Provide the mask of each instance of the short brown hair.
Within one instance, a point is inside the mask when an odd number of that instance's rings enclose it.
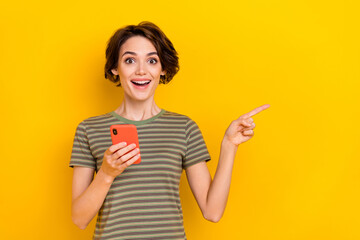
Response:
[[[118,87],[121,86],[120,80],[118,75],[115,75],[110,71],[118,66],[119,51],[121,47],[130,37],[137,36],[142,36],[146,38],[151,41],[155,48],[158,54],[161,64],[162,70],[166,72],[165,75],[160,77],[160,83],[165,84],[171,81],[174,76],[179,70],[178,55],[172,43],[166,36],[159,27],[152,23],[147,21],[143,21],[136,25],[129,25],[125,27],[118,29],[109,40],[107,45],[106,52],[105,77],[111,81],[119,84],[115,85]]]

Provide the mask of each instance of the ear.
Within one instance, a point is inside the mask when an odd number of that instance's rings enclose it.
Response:
[[[115,75],[119,75],[118,71],[116,70],[118,69],[112,69],[111,72]]]
[[[162,70],[160,75],[165,75],[166,73],[165,69],[163,72]]]

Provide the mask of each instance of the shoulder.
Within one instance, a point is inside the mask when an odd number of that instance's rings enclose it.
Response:
[[[92,116],[87,118],[82,121],[83,122],[89,124],[91,124],[105,121],[111,119],[112,119],[112,115],[110,113],[107,113],[99,115],[95,116]]]
[[[84,129],[98,126],[104,124],[106,124],[114,120],[114,118],[110,113],[106,113],[104,114],[88,117],[84,119],[78,123],[78,128],[82,128]]]
[[[189,116],[182,114],[166,110],[164,114],[163,115],[164,118],[172,119],[176,120],[177,119],[182,120],[186,123],[190,121],[192,121],[192,120]]]
[[[191,118],[187,115],[169,111],[165,111],[165,112],[163,115],[163,119],[168,119],[165,121],[174,122],[172,123],[176,122],[181,123],[186,132],[187,132],[190,130],[198,127],[197,123]]]

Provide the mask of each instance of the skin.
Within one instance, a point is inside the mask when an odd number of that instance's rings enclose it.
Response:
[[[128,119],[137,120],[137,121],[147,119],[159,113],[161,110],[156,104],[154,100],[154,94],[160,80],[160,75],[165,75],[166,72],[162,70],[160,60],[153,45],[147,38],[136,36],[130,39],[123,44],[120,50],[118,65],[118,68],[112,70],[114,75],[119,75],[121,85],[124,91],[124,99],[120,107],[115,110],[118,114]],[[137,90],[131,82],[132,79],[147,79],[152,80],[146,90]]]
[[[118,114],[128,119],[137,121],[148,119],[159,113],[161,109],[156,104],[154,100],[155,91],[159,83],[160,75],[167,73],[162,70],[160,61],[155,48],[149,40],[143,37],[137,36],[128,39],[120,48],[119,60],[117,68],[112,70],[113,74],[119,75],[124,93],[124,99],[120,106],[115,110]],[[214,222],[218,222],[224,213],[228,197],[234,160],[239,145],[251,139],[254,135],[255,124],[252,117],[271,106],[266,104],[240,116],[230,124],[225,133],[222,141],[219,160],[216,172],[213,180],[205,162],[201,162],[186,168],[186,175],[191,189],[205,219]],[[72,195],[72,220],[79,228],[84,229],[96,215],[101,207],[114,179],[139,158],[139,149],[134,146],[123,143],[110,146],[105,152],[102,165],[94,179],[94,169],[83,167],[74,167]],[[140,90],[135,88],[131,81],[138,78],[151,80],[150,84],[146,90]]]

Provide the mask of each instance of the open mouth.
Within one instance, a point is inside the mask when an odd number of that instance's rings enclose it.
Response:
[[[148,85],[151,81],[152,80],[148,80],[144,81],[130,81],[135,85],[140,86],[144,86]]]

